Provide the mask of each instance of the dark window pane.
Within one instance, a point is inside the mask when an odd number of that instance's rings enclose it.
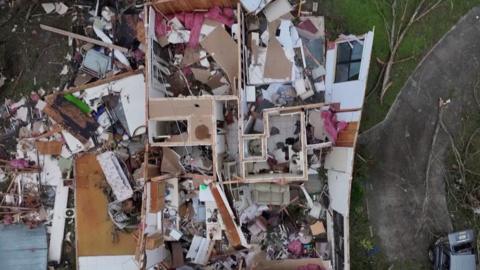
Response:
[[[353,46],[351,60],[361,60],[362,56],[363,49],[363,45],[356,41],[351,43]]]
[[[349,64],[337,64],[336,68],[335,77],[335,82],[341,82],[348,81],[349,77],[349,71],[348,73]]]
[[[337,51],[337,63],[347,62],[350,60],[351,50],[351,49],[348,43],[344,42],[346,43],[342,43],[338,44]]]
[[[353,62],[350,64],[349,77],[348,75],[349,79],[347,80],[357,80],[359,76],[360,68],[360,63],[362,62]]]
[[[356,41],[350,41],[337,44],[337,62],[335,78],[335,82],[343,82],[353,80],[357,80],[359,76],[360,67],[363,50],[363,45]]]

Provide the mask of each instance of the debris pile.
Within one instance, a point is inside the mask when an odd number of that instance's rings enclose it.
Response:
[[[214,7],[205,12],[186,12],[176,13],[168,16],[158,13],[155,22],[155,32],[159,47],[154,49],[154,57],[155,63],[153,67],[154,76],[158,73],[163,78],[160,87],[166,97],[213,95],[228,95],[234,93],[234,82],[238,75],[238,59],[237,55],[238,49],[239,25],[236,19],[235,11],[231,8]]]
[[[324,166],[327,156],[347,126],[347,122],[337,119],[338,105],[325,105],[326,46],[323,17],[313,16],[294,17],[291,13],[295,8],[289,1],[276,0],[267,5],[260,3],[257,12],[249,12],[245,2],[235,10],[210,6],[209,10],[166,14],[156,9],[150,13],[150,20],[155,22],[155,33],[151,38],[153,83],[148,92],[149,108],[148,116],[149,166],[160,168],[146,185],[145,233],[145,250],[162,252],[165,257],[162,264],[169,268],[193,266],[212,269],[272,269],[281,263],[288,269],[300,269],[309,265],[314,269],[331,269],[331,241],[327,236],[327,220],[329,205],[329,195]],[[312,177],[318,179],[314,184],[301,184]],[[210,83],[213,79],[221,83],[214,86]]]
[[[104,207],[110,218],[111,241],[115,240],[114,235],[120,232],[136,232],[140,223],[142,204],[143,185],[133,175],[139,171],[143,162],[145,125],[145,83],[143,71],[145,62],[144,33],[144,24],[141,18],[143,9],[132,8],[127,14],[114,7],[102,6],[91,7],[78,5],[68,6],[60,1],[40,5],[46,14],[55,13],[60,16],[72,13],[75,32],[41,24],[40,29],[66,36],[71,50],[65,58],[68,62],[64,64],[60,75],[70,77],[70,83],[62,89],[40,89],[16,101],[7,99],[1,107],[3,132],[0,136],[2,147],[0,154],[0,184],[2,188],[0,195],[0,218],[3,224],[24,224],[31,228],[47,225],[49,236],[48,261],[58,266],[70,266],[75,263],[75,254],[70,254],[78,239],[71,238],[75,233],[76,213],[82,210],[75,203],[76,188],[79,188],[74,164],[77,158],[85,152],[95,153],[101,169],[100,173],[106,180],[101,185],[89,187],[101,191],[105,203],[93,207]],[[2,85],[6,77],[1,75],[0,81]],[[66,249],[68,256],[62,257]]]
[[[65,36],[69,38],[69,45],[73,46],[73,55],[67,55],[66,60],[72,60],[71,66],[65,65],[59,75],[67,75],[70,68],[74,68],[75,74],[73,85],[78,86],[99,78],[105,78],[121,72],[139,68],[144,66],[145,62],[145,44],[142,44],[145,35],[143,25],[141,18],[142,13],[125,14],[125,10],[120,10],[115,13],[112,7],[104,6],[100,11],[98,6],[93,10],[88,9],[89,6],[78,6],[74,11],[74,22],[77,28],[82,28],[83,34],[74,33],[66,30],[54,27],[48,25],[40,24],[40,28],[46,31]],[[64,11],[69,9],[62,3],[44,3],[42,5],[46,13],[60,10]]]

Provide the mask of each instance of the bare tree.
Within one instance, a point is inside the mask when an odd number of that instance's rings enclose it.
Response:
[[[376,7],[384,22],[386,32],[388,41],[389,54],[385,62],[378,59],[377,60],[383,65],[377,82],[372,90],[376,89],[381,85],[380,101],[383,102],[385,94],[392,84],[391,78],[392,68],[394,64],[412,59],[413,56],[397,60],[396,56],[404,38],[413,25],[424,17],[441,4],[444,0],[391,0],[375,0]],[[386,19],[389,14],[390,22]]]

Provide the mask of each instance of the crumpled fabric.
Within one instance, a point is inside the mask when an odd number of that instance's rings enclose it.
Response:
[[[23,159],[16,159],[9,161],[9,165],[14,168],[19,169],[24,169],[29,167],[29,162],[27,160]]]
[[[306,264],[308,265],[300,266],[296,269],[299,270],[322,270],[325,269],[320,266],[321,265],[311,264]]]
[[[288,245],[288,251],[293,254],[297,256],[303,255],[302,254],[303,250],[303,246],[301,242],[298,240],[292,240]]]
[[[155,24],[155,32],[158,37],[164,36],[168,34],[171,30],[171,28],[168,24],[166,19],[171,20],[174,16],[179,19],[182,23],[186,29],[190,30],[190,38],[188,43],[188,47],[192,48],[196,48],[199,44],[200,34],[203,23],[205,19],[210,19],[221,23],[230,27],[234,24],[234,12],[232,8],[221,8],[217,6],[212,8],[207,12],[183,12],[172,15],[168,15],[165,19],[161,14],[157,14]]]
[[[337,121],[336,115],[333,111],[329,110],[326,110],[321,112],[321,116],[323,120],[324,128],[324,129],[327,134],[327,135],[332,143],[335,144],[336,141],[338,137],[338,133],[345,129],[348,125],[347,122],[343,121]]]

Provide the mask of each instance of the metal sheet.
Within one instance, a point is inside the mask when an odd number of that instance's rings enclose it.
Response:
[[[41,226],[31,229],[23,225],[17,224],[19,225],[0,225],[0,269],[17,270],[22,270],[26,269],[33,270],[45,270],[47,267],[47,237],[45,227]]]

